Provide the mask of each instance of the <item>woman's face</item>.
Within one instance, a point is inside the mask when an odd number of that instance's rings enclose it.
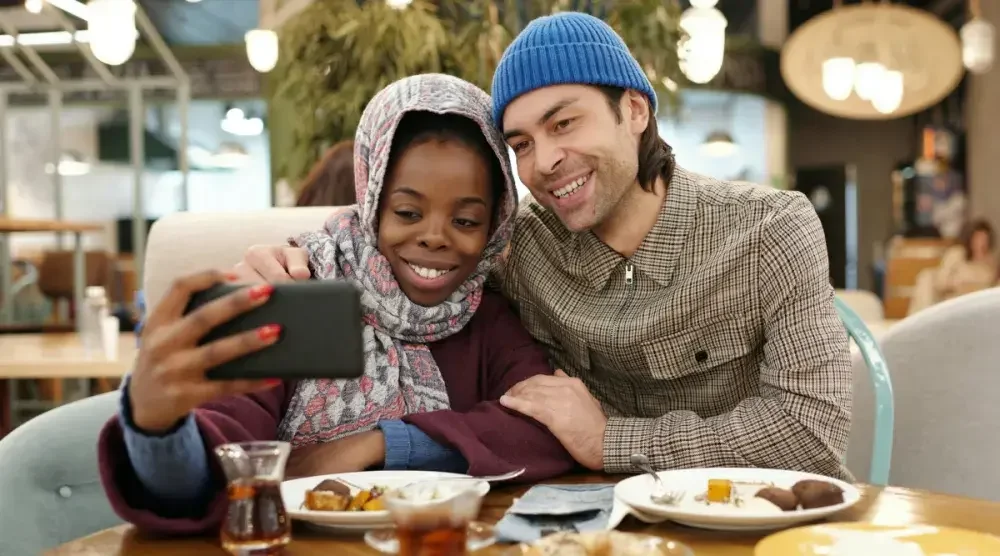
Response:
[[[378,249],[387,259],[402,290],[413,302],[423,306],[434,306],[446,300],[476,269],[489,237],[493,212],[489,166],[476,151],[456,141],[430,140],[412,145],[400,154],[381,194],[378,236]]]
[[[977,230],[970,236],[970,250],[973,258],[979,258],[988,254],[991,248],[989,234],[982,230]]]

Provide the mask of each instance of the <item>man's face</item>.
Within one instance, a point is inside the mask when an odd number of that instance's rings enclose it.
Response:
[[[604,93],[598,88],[582,85],[558,85],[539,89],[522,95],[508,105],[502,118],[505,140],[515,153],[519,178],[530,191],[535,199],[558,216],[567,229],[578,232],[591,229],[605,221],[619,205],[630,189],[636,186],[639,138],[648,125],[649,106],[645,96],[635,91],[626,91],[619,103],[620,116],[616,114]]]

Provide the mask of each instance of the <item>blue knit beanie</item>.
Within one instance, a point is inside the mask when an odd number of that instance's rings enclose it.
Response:
[[[498,128],[502,128],[502,117],[507,105],[521,95],[543,87],[561,84],[580,84],[610,86],[636,90],[646,94],[655,112],[657,104],[656,94],[650,82],[622,39],[608,24],[591,15],[575,12],[561,12],[532,20],[506,49],[496,69],[492,83],[493,117]]]

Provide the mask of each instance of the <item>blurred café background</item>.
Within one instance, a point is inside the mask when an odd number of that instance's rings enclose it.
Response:
[[[638,0],[622,2],[551,0],[0,0],[0,395],[0,435],[52,407],[115,388],[134,358],[148,228],[159,219],[178,212],[237,213],[294,205],[305,179],[333,145],[351,137],[366,100],[386,83],[409,74],[439,70],[488,87],[493,68],[505,45],[530,18],[561,9],[582,9],[605,18],[619,30],[664,97],[660,133],[675,149],[680,165],[706,175],[801,191],[811,199],[826,230],[833,285],[877,335],[941,300],[997,285],[993,226],[1000,222],[1000,73],[992,67],[1000,5],[997,0],[718,0]]]

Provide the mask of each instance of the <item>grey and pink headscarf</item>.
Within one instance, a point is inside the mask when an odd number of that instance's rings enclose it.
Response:
[[[516,201],[516,192],[506,144],[491,122],[491,98],[477,86],[455,77],[439,74],[423,74],[396,81],[372,97],[363,114],[355,138],[355,180],[358,203],[333,215],[322,230],[300,235],[292,241],[308,251],[316,279],[347,279],[360,288],[364,322],[365,370],[363,377],[351,380],[308,380],[299,382],[278,431],[279,438],[300,446],[324,442],[374,428],[381,419],[397,419],[407,414],[449,408],[449,400],[443,378],[426,344],[439,341],[461,330],[471,320],[481,301],[485,279],[509,242]],[[405,113],[415,111],[462,115],[477,123],[500,162],[505,179],[493,231],[476,270],[445,302],[431,308],[413,303],[400,288],[385,257],[377,249],[378,211],[394,134]]]

